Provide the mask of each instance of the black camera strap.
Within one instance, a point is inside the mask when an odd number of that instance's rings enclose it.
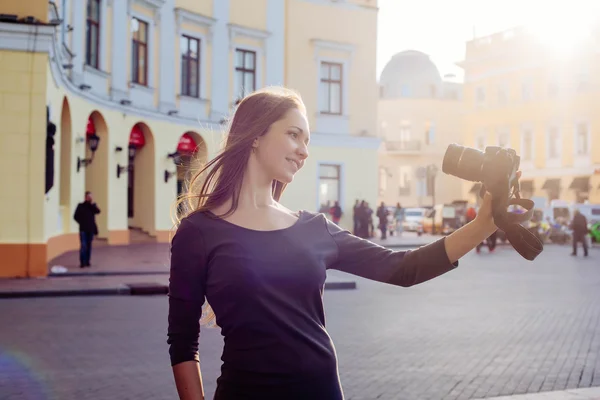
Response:
[[[508,200],[508,205],[517,205],[527,210],[523,213],[506,212],[506,217],[496,223],[499,229],[504,231],[507,239],[514,249],[524,258],[530,261],[534,260],[543,250],[543,244],[539,238],[520,224],[531,219],[534,211],[534,203],[532,200],[519,198],[517,193],[517,198],[512,198]],[[482,185],[480,195],[482,199],[486,192],[486,188]]]

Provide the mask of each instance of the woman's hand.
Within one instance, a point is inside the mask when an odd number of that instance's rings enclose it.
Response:
[[[488,192],[486,192],[483,199],[482,204],[479,210],[475,219],[480,226],[487,227],[491,229],[495,226],[493,219],[492,208],[492,195]],[[517,176],[518,180],[521,176],[521,171],[517,171]]]

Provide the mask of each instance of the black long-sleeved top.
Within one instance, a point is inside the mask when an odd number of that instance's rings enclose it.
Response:
[[[421,283],[452,270],[459,263],[451,264],[446,253],[443,239],[412,251],[393,251],[352,235],[326,219],[323,215],[303,211],[294,225],[289,228],[271,231],[258,231],[245,228],[203,213],[195,213],[182,221],[172,241],[169,295],[168,342],[172,365],[198,359],[199,320],[205,296],[213,309],[224,337],[223,364],[215,399],[254,398],[332,400],[344,398],[339,383],[335,348],[326,330],[322,297],[327,268],[335,269],[373,280],[405,287]]]

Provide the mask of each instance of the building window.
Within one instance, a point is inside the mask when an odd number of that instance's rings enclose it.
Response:
[[[559,135],[558,128],[553,127],[548,130],[548,159],[557,159],[559,156]]]
[[[528,101],[532,99],[533,95],[532,84],[529,82],[523,82],[521,87],[522,91],[522,100],[524,101]]]
[[[506,105],[508,101],[508,97],[506,88],[504,86],[500,86],[498,89],[498,104],[501,105]]]
[[[320,108],[320,113],[329,114],[342,115],[342,89],[343,81],[342,76],[343,68],[342,64],[339,63],[321,62],[320,97],[321,101]]]
[[[437,87],[435,85],[431,85],[430,88],[430,97],[432,98],[436,98],[437,96]]]
[[[86,58],[85,60],[86,64],[99,70],[99,53],[100,45],[99,47],[100,35],[100,0],[87,0],[86,41]]]
[[[584,92],[589,86],[589,75],[586,73],[579,73],[577,76],[577,91],[580,92]]]
[[[484,150],[486,145],[485,142],[485,136],[482,134],[478,136],[476,140],[476,148],[482,151]]]
[[[200,40],[187,36],[183,35],[180,39],[181,65],[181,94],[185,96],[196,97],[196,98],[200,97],[199,67],[200,63],[200,58],[199,54],[201,45]]]
[[[556,81],[552,81],[548,83],[548,96],[550,97],[554,97],[557,95],[558,95],[559,90],[559,86],[557,82]]]
[[[411,92],[410,87],[408,84],[402,84],[400,90],[401,88],[401,94],[400,92],[401,97],[409,97],[411,96]]]
[[[322,206],[328,204],[333,205],[335,201],[341,202],[341,166],[333,164],[319,164],[319,205]]]
[[[398,168],[399,178],[399,191],[398,195],[402,196],[406,196],[410,195],[411,176],[412,172],[412,166],[401,166]]]
[[[523,139],[521,155],[523,161],[532,161],[533,157],[533,135],[531,129],[527,129],[523,131],[522,141]]]
[[[476,97],[476,102],[480,105],[484,104],[486,99],[486,95],[485,90],[483,87],[479,87],[477,88]]]
[[[148,66],[148,25],[147,23],[136,18],[132,18],[131,22],[132,42],[132,64],[131,79],[133,83],[135,83],[146,86],[148,85],[148,72],[147,74]]]
[[[428,145],[433,145],[435,141],[435,124],[432,122],[427,122],[425,125],[425,143]]]
[[[239,100],[240,99],[256,90],[256,52],[242,49],[236,49],[235,66],[235,72],[236,76],[235,79],[236,85],[235,90],[235,94]]]
[[[380,196],[384,196],[387,190],[387,172],[386,168],[380,166],[379,171],[379,192]]]
[[[576,141],[576,154],[579,156],[584,156],[589,154],[588,132],[588,128],[587,124],[583,123],[577,124]]]
[[[409,121],[402,121],[400,125],[399,134],[399,141],[403,142],[405,143],[410,141],[411,137],[411,125]]]
[[[510,138],[509,136],[509,132],[508,132],[505,130],[499,130],[498,135],[498,146],[503,147],[508,147]]]

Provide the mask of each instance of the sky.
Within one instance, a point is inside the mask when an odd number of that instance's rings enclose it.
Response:
[[[454,64],[464,58],[465,43],[475,36],[480,37],[521,25],[538,27],[541,34],[550,37],[558,32],[575,28],[588,23],[600,13],[600,0],[417,0],[378,0],[379,12],[378,20],[377,79],[385,65],[394,54],[404,50],[413,49],[429,54],[438,67],[441,74],[454,73],[461,77],[461,69]]]

